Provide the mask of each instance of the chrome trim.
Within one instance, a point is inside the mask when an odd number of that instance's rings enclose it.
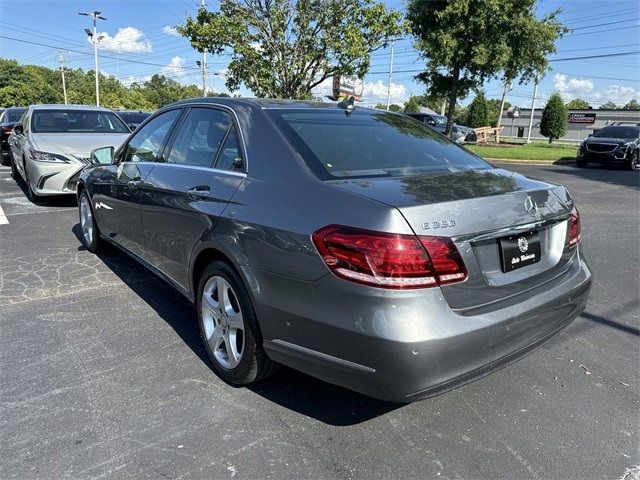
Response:
[[[205,172],[223,174],[244,178],[248,175],[244,172],[237,172],[226,170],[219,169],[211,167],[206,167],[186,164],[182,164],[163,162],[128,162],[131,163],[150,163],[154,165],[163,166],[170,166],[174,168],[183,168],[194,169]]]
[[[478,233],[468,234],[464,234],[452,237],[453,242],[469,242],[487,240],[514,234],[520,232],[524,232],[554,225],[569,219],[571,215],[567,214],[561,216],[535,222],[501,228],[496,230],[486,231]]]

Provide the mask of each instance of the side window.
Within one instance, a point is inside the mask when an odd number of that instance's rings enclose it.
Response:
[[[136,132],[129,142],[124,153],[124,162],[156,162],[162,150],[172,126],[181,113],[181,109],[176,109],[164,113],[156,117],[142,128]]]
[[[242,158],[237,130],[235,126],[232,126],[229,132],[222,148],[219,153],[215,166],[216,169],[227,170],[244,171],[244,164]]]
[[[176,136],[167,159],[167,163],[208,167],[212,167],[218,151],[227,131],[232,123],[231,116],[227,113],[213,108],[192,108],[180,128]]]

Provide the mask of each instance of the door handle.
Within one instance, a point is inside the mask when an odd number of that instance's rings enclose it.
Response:
[[[141,182],[141,180],[137,179],[132,179],[134,180],[130,180],[127,182],[127,186],[132,189],[137,189]]]
[[[203,199],[208,197],[210,193],[210,187],[206,185],[199,185],[201,186],[196,186],[186,191],[187,197],[193,199]]]

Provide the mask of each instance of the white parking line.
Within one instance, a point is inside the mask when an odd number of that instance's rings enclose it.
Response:
[[[0,225],[7,224],[9,224],[9,221],[4,212],[2,208],[2,206],[0,206]]]

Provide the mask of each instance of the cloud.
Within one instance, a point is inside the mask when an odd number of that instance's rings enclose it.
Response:
[[[590,95],[594,90],[594,82],[588,79],[569,78],[565,75],[557,72],[554,76],[554,89],[559,92],[563,99],[567,101],[582,95]]]
[[[132,85],[134,83],[141,85],[147,81],[151,78],[151,75],[143,76],[129,75],[126,79],[121,79],[121,83],[125,86],[128,87]]]
[[[184,63],[184,58],[178,56],[174,56],[166,66],[161,68],[160,74],[173,77],[176,76],[181,76],[185,74]]]
[[[176,27],[168,25],[167,25],[162,28],[163,33],[167,34],[167,35],[179,37],[180,35],[177,30]]]
[[[618,105],[622,106],[629,102],[632,99],[640,100],[640,90],[637,90],[631,87],[616,85],[611,85],[605,90],[600,92],[596,92],[594,98],[598,100],[600,104],[609,101],[611,101]]]
[[[143,53],[152,51],[152,45],[150,41],[145,38],[143,32],[134,27],[119,28],[118,31],[112,38],[107,32],[98,33],[98,37],[103,36],[97,47],[104,51],[118,53]],[[91,43],[91,38],[87,38],[88,42]]]

